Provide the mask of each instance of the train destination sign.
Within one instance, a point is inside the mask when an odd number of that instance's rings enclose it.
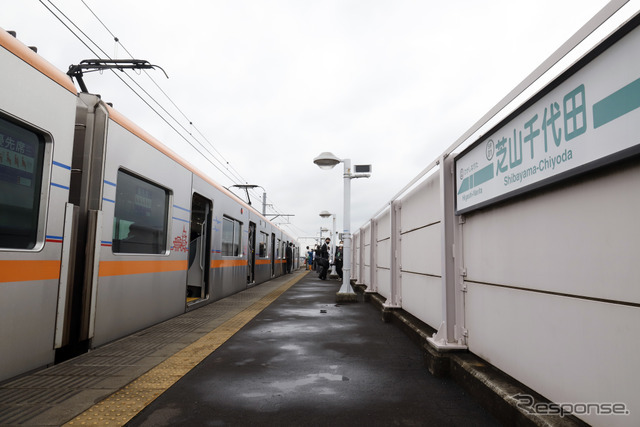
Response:
[[[554,82],[544,91],[456,157],[455,162],[456,196],[456,213],[460,214],[551,183],[599,166],[640,152],[640,62],[637,55],[640,50],[640,27],[637,27],[560,83]]]

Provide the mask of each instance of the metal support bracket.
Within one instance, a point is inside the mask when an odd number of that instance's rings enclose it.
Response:
[[[382,304],[383,309],[400,309],[402,308],[401,301],[397,302],[399,303],[387,302],[386,300],[386,302]]]
[[[460,351],[467,350],[469,346],[462,344],[462,340],[459,340],[459,342],[446,342],[446,325],[444,321],[443,321],[440,326],[437,333],[432,336],[427,338],[427,342],[435,349],[440,352],[456,351]],[[468,333],[465,329],[465,338]]]

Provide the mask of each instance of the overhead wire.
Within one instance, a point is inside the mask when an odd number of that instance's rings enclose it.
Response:
[[[247,183],[247,181],[215,147],[214,145],[200,130],[182,110],[147,71],[143,70],[147,76],[156,87],[183,117],[209,145],[225,163],[216,158],[216,160],[232,174],[237,179],[237,183]],[[85,1],[81,0],[85,6],[111,36],[117,44],[119,44],[130,57],[134,58],[133,54],[128,50],[120,40],[97,15]],[[191,132],[182,127],[189,135],[193,137]],[[215,156],[207,149],[207,150],[215,159]],[[163,111],[169,114],[163,107]],[[253,193],[256,197],[259,195]],[[196,141],[198,140],[194,137]]]
[[[210,162],[210,163],[224,174],[224,172],[214,164],[196,147],[192,144],[164,117],[137,92],[119,75],[113,70],[111,70],[114,74],[118,78],[155,113],[172,129],[196,150],[201,155]],[[107,58],[112,59],[100,46],[96,43],[63,12],[50,0],[46,0],[66,19]],[[41,0],[40,3],[52,13],[71,33],[93,53],[96,57],[100,56],[72,29]],[[171,117],[180,125],[170,113],[165,109],[145,90],[133,79],[128,74],[124,74],[132,81],[151,99],[157,104]]]
[[[215,147],[199,129],[195,126],[191,120],[173,100],[162,88],[152,76],[145,70],[143,71],[155,86],[165,97],[182,116],[198,133],[209,145],[225,163],[216,158],[214,154],[207,150],[223,167],[231,168],[230,173],[240,182],[247,182],[240,174],[220,152]],[[120,45],[129,56],[130,58],[134,58],[133,54],[128,50],[120,40],[98,16],[84,0],[81,1],[89,11],[109,34],[114,40],[116,44]],[[186,132],[197,141],[193,134],[182,126],[181,126],[185,132]],[[171,114],[158,103],[164,111],[172,117]],[[198,141],[205,149],[206,147]],[[176,122],[178,121],[174,118]]]
[[[114,70],[111,70],[114,74],[120,80],[175,132],[183,139],[206,160],[223,174],[228,179],[234,182],[235,178],[228,175],[197,147],[193,144],[181,133],[143,97]],[[80,28],[62,11],[50,0],[46,0],[68,21],[108,59],[112,59],[109,55]],[[39,2],[62,23],[74,36],[90,50],[93,55],[99,57],[98,53],[93,49],[72,29],[41,0]],[[126,76],[137,86],[187,133],[189,133],[171,113],[169,112],[129,75],[125,73]],[[195,141],[208,151],[201,142],[194,138]],[[208,153],[215,159],[212,153]]]
[[[146,90],[128,74],[124,73],[136,86],[156,104],[185,132],[204,149],[208,152],[211,158],[203,153],[192,143],[141,95],[117,73],[113,70],[111,70],[121,81],[175,132],[203,157],[206,160],[232,182],[237,183],[239,182],[248,183],[231,164],[214,146],[198,128],[193,123],[152,77],[145,71],[146,75],[184,118],[224,161],[224,163],[218,158],[201,142],[188,130]],[[47,0],[49,4],[72,25],[79,32],[107,58],[112,59],[96,42],[79,27],[59,8],[54,4],[52,0]],[[92,48],[57,14],[42,0],[38,1],[57,19],[95,56],[99,57],[98,53]],[[81,0],[84,5],[103,27],[124,50],[132,59],[133,56],[114,34],[89,6],[82,0]],[[224,171],[210,159],[212,158],[222,165],[226,169]],[[271,203],[271,209],[277,213],[275,206]],[[251,189],[253,194],[257,197],[261,196]]]

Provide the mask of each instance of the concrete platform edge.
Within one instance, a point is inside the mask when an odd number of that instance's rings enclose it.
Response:
[[[392,323],[400,328],[414,343],[422,348],[425,366],[431,374],[437,377],[451,377],[483,406],[505,425],[520,426],[588,426],[588,424],[574,416],[544,415],[533,413],[523,406],[514,396],[519,395],[528,395],[534,399],[534,404],[553,404],[548,399],[526,386],[469,351],[439,352],[426,341],[437,331],[401,308],[384,308],[385,297],[373,292],[366,292],[366,285],[355,284],[354,289],[361,295],[364,302],[370,303],[380,309],[383,321]]]

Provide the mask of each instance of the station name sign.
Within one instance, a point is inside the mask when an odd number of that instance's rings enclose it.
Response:
[[[521,108],[456,157],[455,162],[456,196],[456,213],[461,214],[543,186],[640,152],[640,62],[637,57],[640,50],[640,29],[636,18],[632,31],[626,28],[625,35],[592,59],[587,57],[585,65],[579,64],[552,83]]]

